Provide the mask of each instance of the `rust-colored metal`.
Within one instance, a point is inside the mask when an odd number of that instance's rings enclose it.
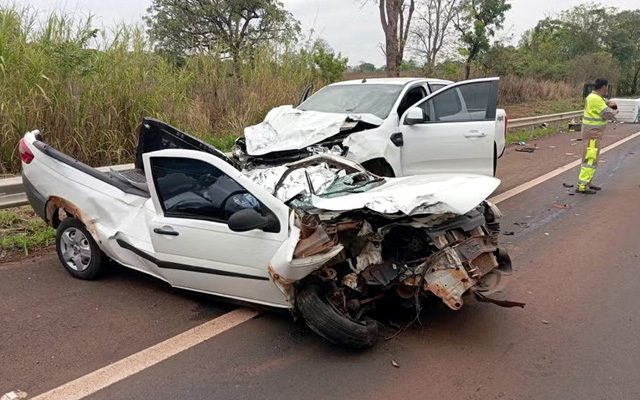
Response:
[[[298,242],[294,251],[294,258],[302,258],[321,253],[337,245],[338,244],[338,240],[337,236],[330,237],[322,226],[318,225],[314,232],[306,238],[302,239]]]
[[[62,219],[66,219],[69,214],[80,220],[94,237],[95,239],[96,235],[95,228],[93,224],[82,212],[77,206],[63,198],[55,196],[51,196],[46,204],[45,217],[49,225],[53,226],[54,222],[53,220],[56,210],[61,210],[65,213],[61,214],[59,212],[59,217],[64,216]]]

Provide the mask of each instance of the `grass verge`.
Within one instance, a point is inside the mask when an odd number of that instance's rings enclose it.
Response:
[[[0,210],[0,262],[8,261],[23,256],[27,256],[35,252],[51,246],[55,243],[55,231],[41,220],[29,206]]]

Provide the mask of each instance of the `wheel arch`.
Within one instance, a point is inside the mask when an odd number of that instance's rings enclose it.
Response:
[[[377,157],[365,161],[360,164],[367,170],[379,176],[390,177],[395,177],[396,174],[393,168],[390,164],[385,158],[381,157]]]

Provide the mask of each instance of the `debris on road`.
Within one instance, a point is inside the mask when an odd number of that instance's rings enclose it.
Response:
[[[520,141],[519,143],[518,141],[518,145],[522,146],[526,146],[527,144],[528,143],[524,141]]]
[[[552,145],[548,145],[547,147],[552,149],[557,147],[558,146]]]
[[[395,360],[391,360],[391,362],[392,366],[396,368],[400,368],[400,366]]]
[[[516,148],[515,150],[516,152],[520,152],[533,153],[536,149],[538,147],[524,147],[520,148]]]
[[[519,227],[522,228],[528,228],[529,226],[530,225],[526,222],[515,222],[514,225]]]
[[[567,183],[563,183],[562,185],[566,188],[573,188],[574,186],[573,184]]]
[[[554,203],[553,206],[554,208],[563,209],[567,209],[572,208],[572,206],[568,204],[566,204]]]
[[[549,236],[551,234],[547,232],[544,233],[545,236]]]
[[[515,232],[513,231],[505,231],[504,230],[503,235],[507,236],[511,236],[515,234]]]
[[[568,153],[570,152],[564,154],[567,156],[572,156],[575,154],[573,153]]]
[[[13,400],[26,399],[27,397],[27,393],[23,391],[19,390],[17,390],[6,393],[0,397],[0,400]]]
[[[549,324],[549,321],[543,319],[543,320],[540,321],[544,324]]]

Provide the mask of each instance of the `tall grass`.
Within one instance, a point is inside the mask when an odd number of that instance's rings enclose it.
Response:
[[[91,165],[104,165],[131,161],[134,152],[135,138],[133,132],[142,117],[149,116],[164,120],[216,144],[229,144],[229,137],[239,135],[245,126],[259,122],[270,108],[278,105],[294,103],[303,87],[308,83],[322,84],[305,53],[267,48],[257,50],[252,58],[242,61],[234,70],[229,62],[212,55],[194,55],[178,63],[153,52],[142,31],[136,27],[122,26],[111,32],[93,29],[91,19],[79,20],[57,13],[53,14],[42,24],[38,24],[33,12],[13,9],[0,9],[0,174],[17,173],[19,168],[16,146],[20,137],[28,130],[38,129],[42,131],[47,142]]]

